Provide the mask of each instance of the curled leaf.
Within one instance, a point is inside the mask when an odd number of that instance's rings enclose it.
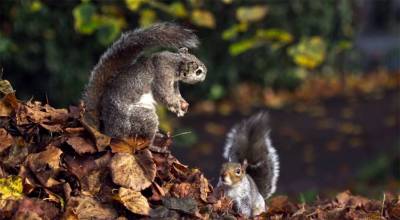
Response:
[[[133,213],[143,215],[148,215],[151,209],[147,200],[140,192],[129,189],[122,187],[121,187],[118,192],[118,200],[129,210]]]
[[[42,184],[47,187],[51,187],[60,183],[54,179],[56,175],[61,169],[60,164],[60,157],[62,152],[59,148],[52,146],[48,146],[46,150],[35,154],[31,154],[27,157],[28,165],[30,169],[35,175],[40,182]]]

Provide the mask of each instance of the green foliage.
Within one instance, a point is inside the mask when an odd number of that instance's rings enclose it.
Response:
[[[230,92],[226,89],[244,81],[251,81],[263,86],[273,86],[281,88],[296,87],[306,75],[335,69],[338,63],[337,58],[345,56],[352,47],[352,37],[354,30],[352,1],[328,1],[294,0],[289,2],[271,1],[260,3],[232,0],[207,1],[203,0],[170,0],[80,1],[65,1],[61,4],[50,1],[32,0],[23,1],[5,1],[0,4],[0,18],[3,24],[0,29],[0,65],[5,68],[6,77],[11,79],[20,95],[35,93],[35,96],[44,97],[47,92],[53,104],[66,104],[78,99],[91,68],[97,61],[101,53],[119,36],[122,31],[139,27],[145,27],[159,21],[173,21],[187,25],[195,30],[201,40],[201,47],[194,52],[207,64],[209,71],[206,83],[192,88],[185,88],[185,95],[194,99],[199,96],[218,100]],[[25,84],[26,80],[30,81],[34,90]]]

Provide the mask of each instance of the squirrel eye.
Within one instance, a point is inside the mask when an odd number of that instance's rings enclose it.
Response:
[[[239,168],[237,168],[236,171],[235,171],[237,175],[240,175],[241,173],[241,169]]]

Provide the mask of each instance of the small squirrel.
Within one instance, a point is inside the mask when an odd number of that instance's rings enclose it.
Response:
[[[269,117],[267,112],[260,112],[244,120],[240,123],[234,126],[228,134],[224,150],[223,157],[228,160],[222,167],[219,180],[217,187],[217,191],[223,191],[225,195],[233,200],[233,208],[240,213],[247,217],[254,217],[266,211],[265,199],[269,198],[275,191],[279,172],[279,160],[275,148],[273,147],[269,136],[270,130],[268,123]]]
[[[83,96],[86,112],[90,113],[96,124],[104,133],[112,137],[144,137],[153,140],[158,128],[159,123],[155,108],[155,103],[161,103],[180,117],[186,113],[189,105],[182,97],[179,90],[179,82],[194,84],[204,80],[207,72],[205,65],[196,57],[188,52],[188,48],[196,48],[199,42],[197,36],[191,31],[173,23],[157,23],[149,28],[138,29],[124,33],[102,56],[92,71],[90,78]],[[163,51],[154,53],[148,56],[141,55],[145,51],[162,47],[176,49],[178,52]]]

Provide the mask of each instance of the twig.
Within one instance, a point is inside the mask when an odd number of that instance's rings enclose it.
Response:
[[[173,138],[179,136],[189,134],[193,132],[189,131],[186,131],[188,132],[184,132],[171,136],[171,138]]]

